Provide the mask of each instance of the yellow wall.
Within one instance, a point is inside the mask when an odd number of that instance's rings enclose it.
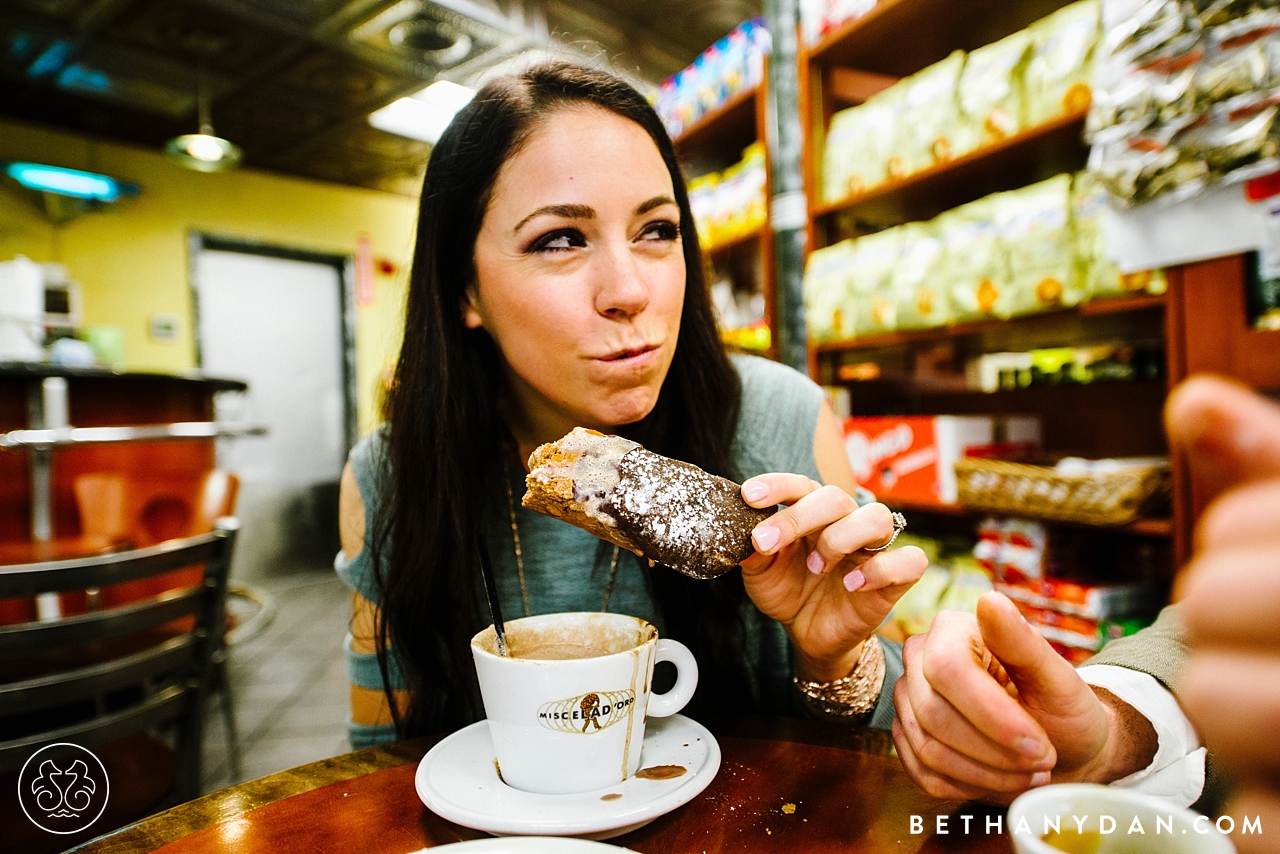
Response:
[[[60,226],[51,225],[38,201],[7,180],[0,182],[0,261],[22,254],[36,261],[59,261],[83,287],[85,324],[114,324],[125,328],[127,369],[175,372],[195,368],[187,235],[196,232],[330,254],[353,255],[359,233],[370,234],[375,257],[392,261],[399,269],[393,276],[378,275],[375,303],[357,310],[357,377],[362,433],[376,424],[376,387],[382,371],[398,350],[404,293],[416,225],[416,200],[400,195],[289,177],[248,169],[220,174],[197,173],[177,166],[156,152],[5,119],[0,121],[0,159],[31,161],[104,173],[141,186],[141,194],[102,211],[87,213]],[[149,334],[149,317],[158,313],[179,316],[179,338],[173,342],[153,341]]]

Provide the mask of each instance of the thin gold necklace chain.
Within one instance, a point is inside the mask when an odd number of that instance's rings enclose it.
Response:
[[[504,481],[508,502],[509,515],[523,606],[524,616],[531,616],[520,537],[517,523],[514,499],[510,483],[504,470]],[[613,549],[608,580],[605,590],[601,612],[607,611],[615,581],[620,552],[620,547],[615,544]]]

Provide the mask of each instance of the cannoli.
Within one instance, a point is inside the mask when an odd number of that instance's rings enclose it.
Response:
[[[523,506],[568,522],[647,559],[704,580],[726,573],[754,552],[750,535],[754,527],[776,511],[751,508],[742,498],[739,485],[689,464],[652,453],[634,441],[579,427],[561,439],[538,447],[530,457]]]

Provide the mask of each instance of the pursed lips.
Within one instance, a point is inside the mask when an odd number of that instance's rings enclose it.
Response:
[[[597,357],[597,361],[612,362],[621,361],[639,356],[658,349],[660,345],[642,345],[631,348],[618,350],[602,357]]]

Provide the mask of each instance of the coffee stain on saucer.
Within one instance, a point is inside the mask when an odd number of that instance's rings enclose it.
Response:
[[[599,799],[602,801],[612,801],[620,799],[623,797],[622,793],[609,793],[604,795]]]
[[[494,757],[493,764],[499,780],[505,785],[505,780],[503,777],[498,760]]]
[[[635,776],[639,779],[661,780],[674,779],[687,773],[687,768],[679,765],[658,765],[638,770]]]

